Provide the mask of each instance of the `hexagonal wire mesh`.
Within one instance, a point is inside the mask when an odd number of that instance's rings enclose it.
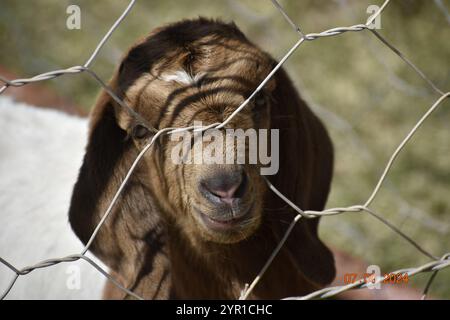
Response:
[[[288,227],[283,237],[251,284],[247,284],[241,293],[240,299],[246,299],[258,283],[282,247],[298,220],[324,216],[338,215],[349,212],[364,212],[376,218],[405,239],[420,252],[432,260],[421,266],[393,271],[392,273],[407,273],[409,277],[426,272],[432,272],[424,291],[424,299],[437,273],[441,270],[450,266],[450,252],[440,258],[430,253],[393,225],[369,208],[381,188],[397,157],[416,132],[435,110],[442,105],[445,100],[450,97],[450,92],[441,91],[425,74],[373,28],[374,21],[388,5],[391,0],[386,0],[380,8],[363,24],[359,24],[346,27],[337,27],[318,33],[305,34],[297,24],[293,22],[281,5],[275,0],[271,0],[275,7],[291,26],[298,35],[298,40],[248,98],[223,122],[199,127],[194,126],[181,128],[166,128],[156,131],[145,147],[138,155],[111,201],[101,220],[95,229],[81,253],[59,258],[46,260],[21,269],[17,268],[1,257],[0,262],[16,273],[11,282],[1,295],[1,299],[5,298],[12,288],[19,276],[24,276],[37,269],[49,267],[64,262],[71,262],[82,259],[88,262],[116,286],[128,294],[138,299],[142,298],[123,286],[97,264],[85,255],[89,249],[97,234],[112,210],[134,170],[146,152],[150,150],[155,141],[161,136],[183,131],[204,131],[211,128],[222,128],[243,109],[264,86],[289,58],[304,42],[316,40],[325,37],[337,36],[347,32],[355,32],[366,31],[370,32],[397,55],[423,79],[439,97],[423,116],[418,121],[401,142],[393,153],[385,167],[383,172],[372,192],[364,204],[337,208],[332,208],[321,211],[309,211],[301,209],[282,194],[266,179],[269,188],[298,213]],[[136,117],[141,117],[123,101],[90,69],[90,65],[94,62],[99,52],[114,31],[129,13],[136,1],[132,0],[120,16],[99,43],[87,61],[81,66],[75,66],[65,69],[46,72],[27,79],[8,80],[0,76],[0,80],[5,84],[0,89],[0,95],[10,87],[19,87],[32,83],[52,79],[68,74],[75,74],[85,72],[94,78],[118,104]],[[379,276],[374,278],[368,283],[366,278],[359,279],[347,285],[325,288],[301,297],[290,297],[285,299],[300,299],[327,298],[351,289],[367,287],[382,282],[384,277]],[[436,2],[442,6],[441,2]]]

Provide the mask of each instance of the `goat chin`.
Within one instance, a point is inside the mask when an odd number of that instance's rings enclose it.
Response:
[[[70,116],[57,111],[41,109],[15,102],[9,97],[0,97],[0,127],[2,131],[0,138],[0,209],[0,256],[17,268],[22,268],[50,258],[62,257],[81,252],[83,246],[71,229],[67,217],[73,184],[76,180],[86,142],[87,123],[85,119]],[[105,278],[85,261],[80,260],[72,263],[63,263],[50,267],[36,270],[19,278],[6,299],[101,299]],[[0,293],[6,289],[15,274],[4,265],[0,264]],[[88,256],[105,269],[104,265],[93,257]]]

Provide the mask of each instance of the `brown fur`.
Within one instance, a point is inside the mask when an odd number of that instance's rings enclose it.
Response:
[[[170,159],[170,150],[173,144],[166,136],[147,152],[91,247],[91,251],[107,264],[124,285],[147,299],[183,298],[198,299],[231,299],[239,296],[240,290],[256,276],[296,215],[294,211],[268,189],[258,170],[259,165],[245,165],[244,171],[249,178],[248,190],[242,200],[242,206],[252,204],[251,217],[236,230],[225,233],[213,232],[199,221],[199,213],[192,208],[197,207],[207,216],[213,217],[221,212],[200,196],[197,189],[199,180],[218,172],[234,172],[236,165],[174,165]],[[207,124],[224,121],[258,85],[275,65],[275,61],[248,41],[235,25],[203,19],[185,21],[156,30],[130,50],[110,83],[111,88],[155,128],[189,126],[195,119]],[[280,171],[269,179],[281,192],[303,209],[322,210],[326,202],[332,175],[333,153],[331,142],[323,125],[300,98],[285,71],[281,69],[263,90],[268,102],[261,110],[251,103],[229,123],[229,128],[280,128]],[[144,140],[133,137],[135,121],[106,94],[102,92],[91,114],[89,143],[79,177],[74,189],[69,216],[72,227],[81,240],[86,243],[132,163],[144,144]],[[318,219],[300,221],[252,294],[250,298],[271,299],[304,294],[330,283],[334,277],[334,263],[332,254],[317,237]],[[193,75],[206,74],[198,84],[188,85],[162,80],[164,74],[184,70]],[[105,298],[128,298],[108,284]]]

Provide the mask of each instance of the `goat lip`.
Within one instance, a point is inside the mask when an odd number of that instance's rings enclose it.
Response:
[[[216,220],[202,213],[201,216],[203,221],[208,228],[215,230],[228,230],[233,228],[239,224],[239,222],[243,219],[232,219],[224,221],[222,221]]]
[[[204,224],[209,228],[213,230],[222,231],[224,231],[232,229],[240,225],[243,221],[247,220],[250,212],[253,207],[253,205],[252,204],[245,212],[245,213],[238,215],[240,216],[236,218],[226,219],[220,220],[212,217],[204,213],[199,210],[197,210]]]

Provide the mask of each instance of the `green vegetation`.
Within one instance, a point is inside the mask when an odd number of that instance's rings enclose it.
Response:
[[[335,177],[328,207],[361,204],[367,200],[392,152],[417,121],[439,96],[409,67],[370,32],[365,30],[304,43],[287,63],[285,67],[306,99],[326,123],[335,145],[336,155]],[[25,77],[55,69],[83,64],[104,34],[126,6],[126,0],[74,1],[41,0],[32,3],[28,1],[0,0],[0,64]],[[450,101],[447,100],[424,125],[399,157],[371,208],[439,257],[450,250],[450,148],[449,137]],[[108,79],[124,51],[138,38],[164,23],[197,16],[216,17],[235,21],[248,37],[274,56],[280,58],[297,41],[297,35],[270,2],[246,0],[146,1],[140,0],[94,61],[93,68],[104,81]],[[381,17],[382,27],[380,33],[420,68],[444,91],[450,91],[450,21],[433,0],[392,1]],[[378,221],[363,213],[348,213],[323,219],[321,233],[327,242],[381,267],[383,272],[424,264],[428,259]],[[382,4],[381,0],[306,1],[281,1],[287,11],[305,32],[318,32],[335,27],[364,23],[368,17],[365,9],[372,3]],[[88,75],[62,77],[44,83],[88,110],[100,88]],[[444,269],[437,277],[431,290],[433,296],[450,298],[450,269]],[[67,15],[65,11],[68,4],[79,4],[82,14],[82,30],[68,30],[65,25]],[[429,276],[420,275],[410,282],[422,289]],[[444,3],[450,11],[450,0]]]

